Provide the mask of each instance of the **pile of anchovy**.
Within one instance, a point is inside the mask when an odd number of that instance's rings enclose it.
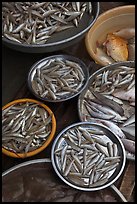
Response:
[[[94,78],[88,87],[84,94],[83,99],[81,102],[81,107],[80,107],[82,115],[83,121],[99,122],[107,126],[121,138],[125,147],[127,151],[134,155],[135,151],[135,96],[135,68],[126,66],[119,66],[114,69],[109,69],[105,70],[94,76]],[[121,131],[117,129],[116,125],[123,130]],[[121,132],[124,131],[125,135]],[[126,134],[126,139],[125,137]]]
[[[83,87],[85,80],[84,74],[82,69],[80,65],[77,63],[70,60],[67,60],[59,58],[54,58],[56,59],[51,59],[46,61],[44,65],[38,65],[31,74],[31,84],[32,88],[36,94],[42,98],[44,98],[52,100],[57,100],[64,99],[73,95],[79,92],[79,90]]]
[[[7,108],[2,111],[2,145],[4,148],[9,150],[15,153],[26,153],[34,150],[38,148],[44,144],[51,132],[52,126],[52,115],[51,115],[42,107],[37,104],[26,102],[24,103],[19,103],[11,106]]]
[[[85,12],[92,16],[92,6],[91,2],[2,2],[2,32],[4,37],[9,39],[9,40],[24,44],[45,44],[50,37],[55,33],[78,26]]]
[[[95,187],[100,186],[107,183],[109,179],[118,167],[119,167],[121,159],[118,148],[117,144],[110,140],[106,134],[103,130],[96,129],[87,126],[81,125],[72,128],[63,133],[57,142],[54,151],[55,158],[55,162],[57,165],[61,174],[70,182],[79,186],[84,187]]]

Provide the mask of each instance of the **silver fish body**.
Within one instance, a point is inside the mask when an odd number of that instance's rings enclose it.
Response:
[[[68,30],[74,27],[78,27],[84,13],[87,13],[87,15],[92,15],[93,11],[92,10],[92,3],[85,2],[84,8],[82,2],[62,2],[58,3],[54,2],[29,2],[31,3],[25,2],[3,2],[2,7],[2,13],[3,29],[2,29],[4,37],[9,39],[9,40],[24,44],[46,44],[49,38],[54,38],[54,34],[57,32],[60,32],[64,30]],[[47,30],[47,34],[49,37],[42,40],[39,39],[40,33]],[[21,34],[18,38],[11,36],[14,34]]]

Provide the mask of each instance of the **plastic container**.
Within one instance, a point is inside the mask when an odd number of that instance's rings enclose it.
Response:
[[[2,153],[3,153],[8,156],[18,158],[24,158],[33,156],[39,153],[45,149],[51,142],[55,134],[56,130],[56,120],[54,115],[50,108],[44,104],[39,101],[33,99],[25,98],[23,99],[18,99],[13,101],[9,103],[4,106],[3,106],[2,110],[4,110],[9,107],[16,104],[21,103],[31,102],[32,103],[37,104],[47,110],[50,116],[52,113],[52,128],[50,134],[46,140],[43,144],[43,145],[32,151],[25,153],[15,153],[2,147]]]
[[[130,5],[126,6],[120,6],[109,10],[101,14],[98,18],[94,25],[90,29],[86,35],[85,40],[86,47],[88,52],[91,57],[96,63],[104,66],[107,65],[107,64],[100,59],[96,54],[97,43],[101,44],[104,42],[108,33],[111,33],[121,29],[131,27],[135,27],[135,6],[133,5]]]

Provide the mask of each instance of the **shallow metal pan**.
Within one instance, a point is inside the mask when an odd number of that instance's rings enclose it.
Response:
[[[54,172],[51,164],[51,160],[47,158],[38,159],[27,161],[12,167],[4,172],[2,175],[2,201],[5,202],[26,202],[24,201],[31,202],[46,202],[50,201],[57,202],[72,202],[73,198],[80,200],[80,197],[86,201],[87,197],[89,202],[97,202],[98,199],[104,202],[127,202],[123,195],[121,193],[116,187],[112,188],[108,188],[97,192],[82,192],[78,190],[72,188],[62,183],[58,178]],[[48,199],[47,188],[50,193],[51,200]],[[21,190],[24,185],[24,191]],[[14,182],[16,178],[16,183]],[[65,199],[62,201],[63,197]],[[37,187],[37,192],[36,190]]]
[[[122,66],[135,67],[135,62],[133,61],[129,61],[127,62],[120,62],[109,65],[106,66],[101,68],[96,71],[91,75],[90,76],[88,83],[84,90],[83,90],[79,96],[78,101],[78,111],[79,117],[81,121],[85,121],[85,118],[83,116],[82,106],[82,102],[87,91],[90,86],[92,86],[93,80],[94,82],[95,77],[101,73],[106,70],[116,69],[118,66]],[[127,151],[127,159],[135,161],[133,160],[135,160],[135,156],[133,154],[129,154]],[[131,114],[135,112],[135,108],[131,107],[128,112],[130,113],[128,114]],[[118,124],[117,124],[119,131],[122,131]],[[126,104],[124,100],[123,99],[123,104]],[[93,119],[97,119],[95,118],[91,118],[91,122],[92,120]],[[100,121],[102,120],[100,119],[99,119]],[[88,121],[90,121],[89,119]]]
[[[53,143],[51,151],[51,159],[53,167],[58,176],[67,184],[72,187],[79,190],[86,191],[95,191],[99,190],[104,189],[110,186],[119,178],[123,171],[124,170],[126,158],[125,149],[120,139],[107,128],[105,126],[98,124],[97,124],[90,122],[80,122],[71,125],[66,128],[59,133]],[[108,178],[108,181],[104,184],[99,185],[94,187],[90,187],[87,185],[84,184],[87,182],[85,178],[85,180],[83,185],[82,185],[76,181],[75,183],[74,181],[69,179],[68,176],[64,176],[61,169],[62,169],[62,167],[60,161],[60,157],[58,157],[55,153],[57,150],[62,148],[62,146],[64,150],[66,143],[65,139],[63,135],[65,134],[66,135],[70,129],[74,129],[78,127],[80,127],[79,126],[83,128],[84,127],[93,130],[93,129],[102,130],[106,136],[102,138],[103,140],[104,138],[105,142],[112,142],[117,144],[118,151],[120,158],[120,162],[118,166],[118,168],[117,166],[114,172],[113,169]]]
[[[81,39],[83,38],[85,34],[91,27],[95,22],[99,14],[100,5],[99,2],[92,2],[93,10],[93,17],[91,14],[91,16],[86,14],[84,15],[83,16],[79,25],[77,28],[73,28],[56,34],[50,39],[49,39],[48,43],[47,43],[43,45],[30,45],[20,44],[7,39],[4,37],[2,38],[2,42],[7,46],[11,48],[22,52],[33,53],[46,53],[56,51],[62,49],[63,49],[76,43]]]

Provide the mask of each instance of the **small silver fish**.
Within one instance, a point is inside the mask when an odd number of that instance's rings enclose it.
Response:
[[[12,149],[17,153],[25,153],[29,152],[33,145],[37,148],[37,146],[41,146],[43,145],[43,141],[47,141],[46,140],[50,134],[51,130],[52,122],[52,113],[50,116],[49,113],[44,108],[39,106],[39,105],[27,102],[26,103],[22,103],[16,104],[4,110],[3,109],[3,114],[2,119],[3,117],[2,139],[4,146],[8,148],[8,143],[12,145]],[[10,115],[10,119],[8,123],[7,122],[7,118],[9,119],[8,115],[9,117]]]
[[[3,2],[2,7],[2,13],[3,27],[2,31],[5,38],[7,38],[12,41],[16,41],[17,43],[28,44],[46,44],[49,38],[53,37],[54,39],[54,35],[52,36],[55,32],[59,32],[75,27],[73,26],[78,26],[85,12],[89,15],[92,15],[92,3],[85,2],[85,5],[80,2],[62,2],[58,3],[52,2],[11,2],[13,3],[7,2]],[[37,36],[40,36],[45,34],[38,34],[45,32],[46,35],[46,30],[48,31],[47,34],[50,37],[46,40],[38,40]],[[15,34],[13,33],[20,34],[18,39],[13,37],[12,34]],[[33,22],[35,25],[36,29],[34,29]]]

